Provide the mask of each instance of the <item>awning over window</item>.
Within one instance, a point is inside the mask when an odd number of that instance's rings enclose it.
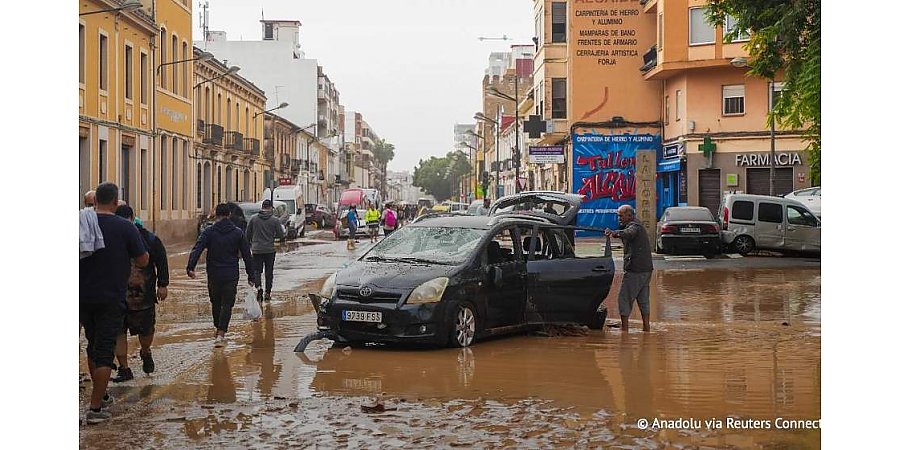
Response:
[[[681,158],[674,158],[660,161],[657,166],[657,173],[678,171],[681,169]]]

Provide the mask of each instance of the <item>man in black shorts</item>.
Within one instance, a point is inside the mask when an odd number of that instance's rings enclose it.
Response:
[[[650,332],[650,282],[653,269],[652,257],[649,238],[643,224],[636,218],[634,209],[629,205],[623,205],[618,208],[617,213],[620,230],[613,231],[607,228],[604,232],[606,236],[622,239],[624,247],[624,272],[618,298],[618,305],[621,318],[621,329],[623,333],[629,333],[629,317],[632,311],[633,304],[636,300],[641,313],[644,332]]]
[[[103,183],[97,187],[95,208],[105,247],[80,260],[79,267],[79,317],[87,339],[87,357],[93,385],[86,419],[88,424],[100,423],[112,417],[105,408],[112,404],[114,398],[106,393],[113,363],[116,338],[121,331],[126,309],[125,302],[132,261],[139,267],[145,267],[149,261],[149,255],[134,224],[114,214],[118,200],[118,187],[112,183]]]
[[[150,351],[154,336],[156,319],[156,303],[166,299],[169,274],[166,249],[159,238],[141,225],[135,223],[145,245],[149,251],[150,263],[144,268],[132,267],[128,287],[126,302],[128,307],[123,328],[117,339],[116,348],[116,357],[119,363],[117,376],[111,380],[115,383],[127,381],[134,378],[132,370],[128,365],[127,331],[133,336],[138,335],[141,349],[140,354],[143,372],[149,374],[155,371],[155,364]],[[130,206],[122,205],[117,208],[116,215],[133,222],[135,218],[134,211]]]

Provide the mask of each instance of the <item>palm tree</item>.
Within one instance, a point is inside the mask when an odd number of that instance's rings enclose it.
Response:
[[[395,156],[395,146],[384,139],[379,139],[376,143],[373,153],[374,157],[381,169],[382,174],[381,187],[380,191],[385,192],[387,184],[386,181],[386,166]]]

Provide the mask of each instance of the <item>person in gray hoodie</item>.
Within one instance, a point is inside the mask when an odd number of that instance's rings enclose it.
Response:
[[[272,200],[263,200],[261,211],[253,216],[247,225],[246,234],[250,247],[257,279],[261,278],[263,269],[265,269],[265,290],[264,301],[270,301],[273,282],[273,270],[275,258],[275,239],[284,240],[285,236],[283,227],[279,219],[273,216],[273,205]],[[263,300],[261,282],[258,286],[258,299]]]

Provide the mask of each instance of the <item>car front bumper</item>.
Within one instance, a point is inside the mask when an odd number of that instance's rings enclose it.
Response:
[[[323,303],[318,295],[311,294],[314,304],[318,304],[317,311],[317,321],[318,329],[332,331],[341,339],[352,342],[405,343],[433,345],[444,345],[449,335],[449,327],[445,312],[444,302],[415,305],[409,305],[393,303],[364,303],[336,298]],[[381,323],[347,321],[342,319],[343,311],[381,312],[382,316]]]

